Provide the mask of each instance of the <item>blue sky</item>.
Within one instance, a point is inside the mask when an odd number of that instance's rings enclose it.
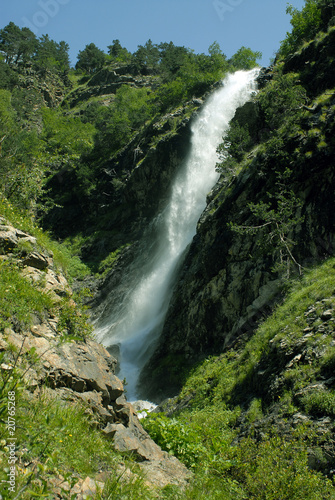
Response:
[[[243,45],[262,52],[263,56],[261,63],[266,66],[274,55],[290,26],[290,16],[286,14],[287,0],[126,0],[122,2],[118,0],[2,0],[0,6],[0,27],[2,28],[12,21],[21,27],[27,26],[34,31],[37,36],[47,34],[57,42],[64,40],[70,45],[71,63],[75,64],[78,52],[92,42],[105,51],[114,39],[119,39],[122,45],[133,53],[139,44],[143,45],[149,38],[155,43],[172,41],[176,45],[182,45],[193,50],[197,53],[207,53],[208,47],[216,40],[223,51],[229,58]],[[290,4],[299,9],[304,5],[304,0],[289,0]]]

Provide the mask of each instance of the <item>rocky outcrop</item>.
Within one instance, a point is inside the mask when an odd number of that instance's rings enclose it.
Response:
[[[130,454],[141,463],[141,467],[148,476],[148,483],[153,486],[162,487],[170,484],[185,485],[190,476],[188,470],[176,459],[160,449],[151,439],[142,426],[133,407],[125,398],[123,384],[115,375],[116,359],[100,344],[90,337],[80,341],[63,342],[61,336],[60,317],[52,312],[35,317],[32,310],[33,320],[29,330],[16,329],[15,325],[6,328],[0,335],[0,351],[5,352],[14,349],[20,354],[17,365],[26,381],[27,387],[31,393],[48,392],[48,397],[77,402],[85,406],[95,422],[114,448],[122,453]],[[66,295],[71,307],[77,307],[70,297],[72,292],[64,276],[56,271],[51,254],[44,253],[36,248],[36,239],[28,234],[15,228],[3,218],[0,218],[0,257],[20,267],[22,274],[42,291],[52,297],[55,304]],[[80,481],[71,490],[71,494],[78,494],[77,498],[84,498],[88,490],[94,492],[103,487],[103,483],[97,479],[87,478]],[[61,485],[64,490],[62,478],[53,480],[55,490]],[[12,365],[3,364],[1,369],[10,370]],[[34,351],[34,358],[29,357]],[[24,248],[23,254],[18,253]]]
[[[31,66],[27,65],[26,67],[21,69],[19,76],[19,85],[24,93],[23,108],[23,113],[26,109],[26,112],[32,122],[34,121],[34,117],[31,116],[36,110],[45,106],[47,107],[54,108],[61,104],[71,84],[70,80],[65,76],[63,80],[58,74],[46,69],[44,69],[37,71]],[[41,125],[39,122],[38,124],[39,128]],[[36,119],[40,120],[40,117]]]
[[[87,83],[82,85],[67,96],[66,102],[72,107],[93,97],[104,96],[108,96],[113,97],[118,89],[125,85],[137,88],[147,87],[150,88],[155,88],[157,85],[157,77],[153,76],[149,76],[135,75],[135,73],[131,67],[121,67],[119,68],[104,68],[95,74]]]
[[[186,485],[191,473],[177,459],[162,451],[160,447],[154,443],[142,426],[133,407],[125,398],[123,384],[114,374],[116,361],[103,346],[90,339],[83,342],[58,343],[57,322],[54,317],[53,323],[48,326],[44,324],[31,326],[31,331],[22,335],[8,329],[1,341],[0,350],[6,350],[9,343],[20,351],[22,358],[33,349],[40,362],[25,369],[25,378],[32,392],[45,391],[45,383],[48,388],[48,397],[83,404],[105,436],[109,439],[114,449],[124,454],[132,456],[135,460],[140,462],[140,467],[148,478],[149,485],[161,487],[171,484],[176,484],[181,487]],[[91,486],[95,483],[91,480]]]

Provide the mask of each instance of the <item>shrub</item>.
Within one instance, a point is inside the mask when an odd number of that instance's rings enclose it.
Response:
[[[38,290],[25,278],[21,275],[15,265],[5,261],[0,263],[0,326],[4,328],[15,322],[23,328],[29,327],[32,323],[32,313],[43,315],[44,312],[51,309],[53,305],[52,299],[46,294]]]
[[[304,444],[299,440],[286,441],[279,437],[268,437],[258,444],[250,438],[243,439],[236,448],[236,462],[231,471],[232,476],[244,485],[249,498],[256,498],[260,500],[276,500],[280,499],[291,500],[305,500],[334,499],[335,494],[331,481],[325,480],[322,475],[308,469],[308,453]]]
[[[279,54],[285,58],[300,48],[303,42],[313,39],[313,38],[319,30],[321,26],[321,17],[320,0],[306,0],[305,7],[300,11],[291,5],[288,5],[286,12],[292,16],[290,22],[292,26],[292,31],[288,33],[285,39],[281,44]]]
[[[314,390],[304,395],[301,399],[301,403],[307,413],[309,413],[315,416],[320,416],[327,415],[331,417],[335,417],[335,392],[321,389],[317,390]]]
[[[162,447],[162,449],[174,455],[182,461],[187,467],[195,467],[197,462],[201,461],[207,451],[202,444],[198,432],[193,428],[186,425],[177,419],[175,418],[170,419],[163,414],[158,415],[149,415],[143,422],[145,428],[158,445]]]

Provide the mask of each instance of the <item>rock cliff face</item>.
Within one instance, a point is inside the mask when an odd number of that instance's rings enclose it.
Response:
[[[253,225],[248,203],[256,204],[266,199],[268,192],[275,196],[276,174],[284,166],[273,153],[267,151],[259,153],[257,146],[251,153],[243,166],[241,173],[228,183],[223,177],[208,198],[208,205],[199,222],[198,229],[185,261],[175,288],[159,345],[150,362],[142,374],[142,387],[146,394],[157,400],[174,394],[181,386],[183,369],[209,354],[222,352],[240,336],[251,334],[259,321],[270,312],[276,300],[280,298],[280,273],[274,270],[279,258],[275,253],[261,250],[261,232],[246,232],[239,234],[231,229],[230,223],[241,226]],[[291,188],[302,203],[295,216],[303,219],[290,231],[290,237],[296,242],[294,258],[303,266],[333,254],[335,246],[334,201],[335,175],[333,166],[334,156],[334,118],[335,98],[331,96],[326,109],[317,103],[301,118],[302,134],[292,134],[285,137],[284,146],[289,168],[292,169]],[[331,30],[320,42],[314,42],[291,58],[286,64],[284,70],[300,72],[300,79],[312,99],[326,88],[334,87],[333,76],[325,69],[334,62],[329,53],[335,30]],[[252,127],[254,138],[261,139],[267,132],[262,129],[262,117],[254,105],[247,104],[243,109],[237,111],[235,119]],[[325,148],[318,146],[310,140],[315,129],[324,134]],[[319,63],[320,75],[314,68],[313,63],[320,51],[326,56]],[[261,76],[263,86],[271,76],[269,70]]]
[[[122,85],[126,85],[137,88],[146,87],[154,88],[157,83],[157,77],[153,76],[148,76],[136,75],[133,68],[126,66],[122,66],[114,69],[105,68],[101,70],[96,74],[86,83],[82,85],[77,89],[69,94],[66,99],[66,102],[72,107],[76,106],[78,103],[86,101],[91,98],[100,96],[103,100],[104,96],[108,102],[112,101],[116,92]]]

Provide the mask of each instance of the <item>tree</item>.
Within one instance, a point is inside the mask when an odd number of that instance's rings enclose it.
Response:
[[[69,44],[64,41],[60,41],[56,49],[57,57],[56,56],[58,66],[60,71],[67,72],[69,71],[70,67],[69,48]]]
[[[96,131],[94,126],[89,123],[83,123],[79,118],[75,117],[64,116],[59,110],[45,108],[42,110],[43,124],[43,131],[41,136],[45,143],[45,147],[48,154],[57,154],[62,156],[63,158],[67,155],[71,155],[78,158],[83,154],[87,154],[91,149],[93,145],[93,137]]]
[[[37,199],[40,195],[43,188],[45,179],[43,166],[37,159],[42,145],[35,131],[29,131],[19,126],[16,112],[12,105],[12,97],[10,92],[5,90],[0,90],[0,128],[1,132],[0,139],[0,188],[1,194],[17,206],[26,210],[35,211]]]
[[[58,43],[53,40],[49,38],[49,35],[42,35],[39,40],[37,48],[35,52],[34,60],[35,64],[38,68],[43,68],[48,69],[52,71],[56,71],[65,72],[69,71],[70,65],[68,52],[69,50],[69,46],[66,42],[62,41]]]
[[[290,168],[285,167],[283,171],[276,171],[272,181],[271,192],[267,192],[265,196],[259,201],[255,203],[251,202],[247,204],[249,211],[245,225],[232,222],[228,224],[233,231],[239,234],[259,234],[255,244],[260,247],[261,251],[266,255],[272,256],[274,263],[273,271],[285,272],[287,278],[290,278],[292,263],[301,275],[304,269],[299,263],[294,255],[294,249],[296,242],[292,239],[295,231],[304,220],[304,215],[301,215],[301,210],[303,203],[294,191],[292,182],[293,172]]]
[[[94,156],[101,157],[111,156],[114,153],[126,145],[136,130],[138,130],[147,120],[151,119],[155,111],[151,97],[151,92],[146,88],[134,88],[127,85],[124,85],[116,91],[115,98],[109,107],[101,107],[99,113],[96,112],[97,120],[96,125],[98,132],[95,138],[95,145]]]
[[[288,123],[295,115],[298,109],[300,109],[307,101],[306,90],[299,83],[297,75],[291,73],[275,78],[258,94],[257,99],[263,111],[266,120],[266,124],[272,129],[279,127],[283,122]]]
[[[87,45],[83,51],[80,51],[77,57],[78,60],[76,64],[76,69],[82,70],[87,73],[92,74],[96,72],[102,68],[105,62],[106,57],[105,53],[101,50],[93,43]]]
[[[19,80],[17,72],[12,69],[9,65],[1,61],[0,62],[0,88],[11,90],[12,90],[15,85],[17,85],[17,84]]]
[[[161,61],[160,62],[160,69],[167,79],[169,79],[174,76],[187,60],[190,54],[189,50],[182,46],[175,46],[172,41],[169,43],[162,43],[159,45]]]
[[[220,56],[224,55],[223,54],[220,47],[219,43],[216,41],[210,45],[208,49],[208,53],[209,53],[211,57]]]
[[[285,40],[281,44],[279,52],[280,55],[286,57],[290,54],[296,51],[303,42],[313,39],[316,34],[319,30],[321,26],[321,13],[320,4],[324,3],[319,0],[306,0],[305,7],[300,11],[289,4],[285,12],[291,15],[291,21],[292,29],[291,33],[287,33]],[[327,0],[327,3],[333,3],[332,0]]]
[[[5,62],[10,65],[10,64],[14,63],[19,50],[19,46],[21,35],[21,31],[19,27],[12,22],[10,22],[7,26],[0,31],[0,49],[3,53],[5,57]]]
[[[216,41],[209,46],[208,51],[208,52],[210,56],[211,67],[211,71],[216,71],[222,69],[227,69],[227,62],[226,57],[223,53],[218,42]]]
[[[35,52],[38,43],[35,34],[30,29],[25,27],[21,29],[11,21],[7,26],[0,31],[0,51],[4,53],[6,63],[10,65],[21,62],[25,65]]]
[[[18,52],[16,58],[15,63],[21,62],[25,65],[29,61],[33,55],[38,45],[38,41],[34,33],[28,28],[25,27],[21,29],[20,43],[19,41]]]
[[[113,44],[108,46],[109,52],[107,53],[111,56],[112,60],[123,62],[129,62],[131,58],[131,54],[127,49],[123,47],[118,39],[114,40],[113,39]]]
[[[253,68],[257,66],[257,60],[262,57],[262,53],[258,51],[253,51],[249,48],[243,46],[230,58],[229,62],[235,70],[248,70]]]
[[[144,69],[149,70],[156,70],[158,66],[158,63],[160,59],[160,53],[159,49],[157,45],[152,43],[153,42],[149,39],[144,46],[139,45],[137,51],[133,55],[133,62],[135,66],[139,72],[143,71]]]

